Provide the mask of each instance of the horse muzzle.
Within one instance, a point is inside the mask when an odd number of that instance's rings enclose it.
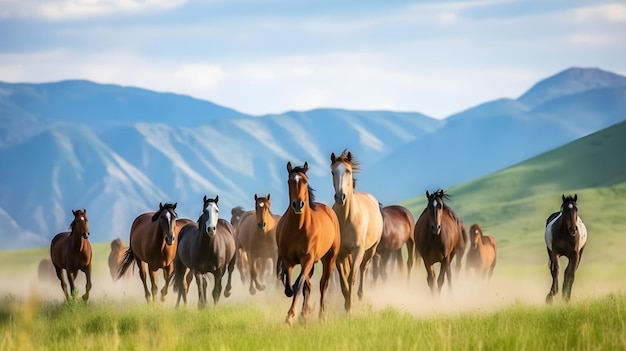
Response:
[[[297,214],[301,214],[303,212],[304,206],[304,202],[301,200],[297,200],[299,201],[293,201],[292,204],[292,208],[293,208],[295,213]]]
[[[265,222],[258,222],[257,225],[258,229],[263,230],[267,227],[267,223]]]
[[[432,225],[431,228],[433,234],[438,235],[440,234],[441,230],[441,226],[439,225]]]
[[[166,235],[165,238],[166,244],[169,246],[171,246],[175,240],[174,236]]]
[[[568,230],[571,236],[575,236],[577,234],[578,230],[577,226],[573,227],[568,228]]]
[[[206,233],[209,237],[213,237],[216,233],[216,226],[208,226],[206,229]]]
[[[346,197],[347,196],[343,193],[339,194],[337,192],[334,196],[334,199],[336,203],[341,205],[341,206],[345,205]]]
[[[82,235],[84,239],[88,239],[90,235],[90,232],[84,232],[86,233],[82,233],[84,234]]]

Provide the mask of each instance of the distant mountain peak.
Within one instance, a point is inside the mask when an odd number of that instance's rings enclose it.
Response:
[[[622,86],[626,86],[626,77],[597,68],[588,68],[572,67],[547,78],[537,83],[516,100],[531,108],[537,106],[547,101],[567,95],[573,94],[595,89]]]

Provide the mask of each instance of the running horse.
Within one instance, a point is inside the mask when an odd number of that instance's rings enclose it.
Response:
[[[383,207],[383,233],[375,254],[372,268],[374,281],[375,283],[379,276],[384,283],[387,279],[387,267],[390,261],[395,264],[400,272],[403,268],[402,257],[402,249],[406,244],[407,252],[407,281],[409,281],[411,270],[415,261],[415,248],[413,236],[414,220],[412,213],[406,207],[399,205],[392,205]]]
[[[82,298],[83,300],[87,301],[89,297],[89,293],[92,287],[91,277],[92,261],[92,248],[88,238],[90,234],[86,208],[82,210],[72,210],[74,218],[70,225],[70,231],[59,233],[52,238],[50,249],[51,260],[65,296],[66,300],[70,301],[70,294],[74,295],[77,291],[74,282],[79,270],[85,274],[86,280],[86,291]],[[71,289],[69,294],[62,274],[64,269]]]
[[[427,275],[427,282],[433,296],[440,293],[446,276],[449,290],[452,288],[451,277],[451,263],[458,249],[459,243],[463,235],[463,223],[449,206],[444,202],[450,196],[440,189],[433,193],[426,191],[427,203],[426,207],[421,214],[416,222],[414,232],[414,237],[417,250],[422,257]],[[440,270],[437,280],[437,286],[435,286],[435,275],[434,264],[440,262]]]
[[[497,250],[497,245],[495,240],[492,236],[484,235],[483,231],[479,224],[476,223],[471,225],[469,232],[470,238],[470,248],[466,257],[466,270],[468,273],[473,269],[478,277],[487,279],[488,281],[492,276],[496,264]]]
[[[320,284],[320,301],[319,314],[320,318],[324,317],[325,303],[325,296],[340,247],[340,234],[339,223],[336,215],[330,207],[322,203],[315,202],[313,190],[310,186],[307,172],[309,168],[306,161],[303,166],[293,167],[289,161],[287,165],[288,181],[289,205],[278,223],[276,232],[278,249],[277,273],[285,288],[284,292],[287,297],[293,297],[292,302],[287,314],[286,322],[292,324],[296,315],[296,305],[299,292],[302,291],[304,301],[301,313],[302,319],[306,320],[311,309],[309,302],[314,264],[321,259],[323,268]],[[291,277],[294,268],[298,263],[302,268],[293,286],[291,284]]]
[[[331,152],[330,158],[334,189],[335,191],[333,208],[339,221],[341,237],[341,248],[336,263],[339,272],[341,289],[345,302],[344,306],[346,311],[350,312],[353,304],[353,295],[358,271],[360,278],[357,295],[361,300],[363,293],[364,277],[372,258],[375,254],[383,233],[383,217],[380,204],[372,194],[355,191],[355,181],[354,174],[359,172],[359,162],[349,151],[345,150],[338,156]]]
[[[144,213],[136,217],[132,224],[130,232],[130,246],[124,255],[116,280],[122,277],[133,262],[136,262],[139,271],[139,275],[144,287],[145,297],[148,302],[156,301],[157,287],[157,270],[162,269],[165,283],[161,291],[161,301],[164,301],[168,292],[168,288],[173,270],[173,263],[177,248],[177,223],[176,203],[172,204],[167,203],[164,205],[160,202],[158,211]],[[151,282],[151,288],[149,291],[146,280],[146,268],[143,263],[147,264]]]
[[[198,308],[204,308],[207,303],[207,283],[206,274],[211,273],[214,278],[214,286],[212,293],[214,305],[218,303],[222,290],[222,280],[226,272],[228,273],[224,296],[229,297],[232,289],[231,280],[236,258],[235,254],[236,248],[232,225],[226,220],[219,218],[218,196],[213,199],[203,196],[203,210],[197,222],[185,225],[179,232],[177,253],[174,262],[174,289],[178,294],[176,306],[178,306],[182,297],[185,305],[187,301],[187,293],[192,273],[195,278],[198,289]],[[188,269],[190,272],[185,280],[185,274]]]
[[[265,290],[264,279],[264,274],[267,270],[267,263],[270,259],[274,268],[277,258],[276,225],[282,216],[271,213],[270,193],[264,197],[260,197],[254,194],[255,206],[255,210],[246,212],[242,217],[238,231],[239,244],[242,250],[247,253],[247,259],[249,266],[248,270],[250,277],[249,291],[251,295],[255,295],[257,288],[260,292]]]
[[[562,200],[561,211],[552,213],[546,221],[545,236],[545,241],[549,258],[549,265],[552,277],[552,283],[551,288],[546,297],[546,302],[551,303],[554,297],[558,292],[559,259],[562,255],[568,258],[568,264],[564,274],[562,293],[565,301],[569,301],[571,297],[571,292],[575,277],[575,273],[580,263],[587,239],[587,232],[586,227],[582,220],[578,215],[577,195],[566,197],[563,193]]]
[[[234,229],[235,242],[237,243],[237,258],[236,267],[240,274],[240,279],[244,284],[248,276],[248,260],[247,253],[240,247],[239,234],[239,225],[244,213],[249,212],[244,210],[242,206],[238,206],[231,209],[231,217],[230,222]]]

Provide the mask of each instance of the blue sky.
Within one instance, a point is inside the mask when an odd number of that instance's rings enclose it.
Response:
[[[368,110],[415,111],[440,119],[483,102],[503,97],[516,98],[538,81],[572,66],[595,67],[626,75],[626,2],[594,0],[555,0],[508,1],[492,0],[446,1],[326,1],[266,0],[0,0],[0,82],[45,82],[69,79],[84,79],[189,95],[255,115],[327,107]]]

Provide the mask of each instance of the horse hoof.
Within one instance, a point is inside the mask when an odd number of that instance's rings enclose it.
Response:
[[[295,318],[293,317],[295,316],[290,316],[288,315],[285,320],[285,324],[286,323],[291,326],[293,326]]]
[[[551,304],[553,301],[553,295],[550,294],[546,296],[546,302],[547,304]]]
[[[87,301],[89,298],[89,296],[85,294],[85,295],[82,296],[82,300],[85,301]]]
[[[226,290],[225,292],[224,290],[224,296],[227,298],[231,296],[231,292],[230,290]]]
[[[291,289],[287,289],[287,287],[284,291],[284,293],[286,296],[287,297],[291,298],[293,295],[293,291]]]
[[[249,289],[249,291],[251,295],[255,295],[256,293],[256,289],[252,287]]]
[[[264,291],[265,289],[265,285],[263,285],[259,284],[258,286],[257,284],[257,289],[260,291]]]

